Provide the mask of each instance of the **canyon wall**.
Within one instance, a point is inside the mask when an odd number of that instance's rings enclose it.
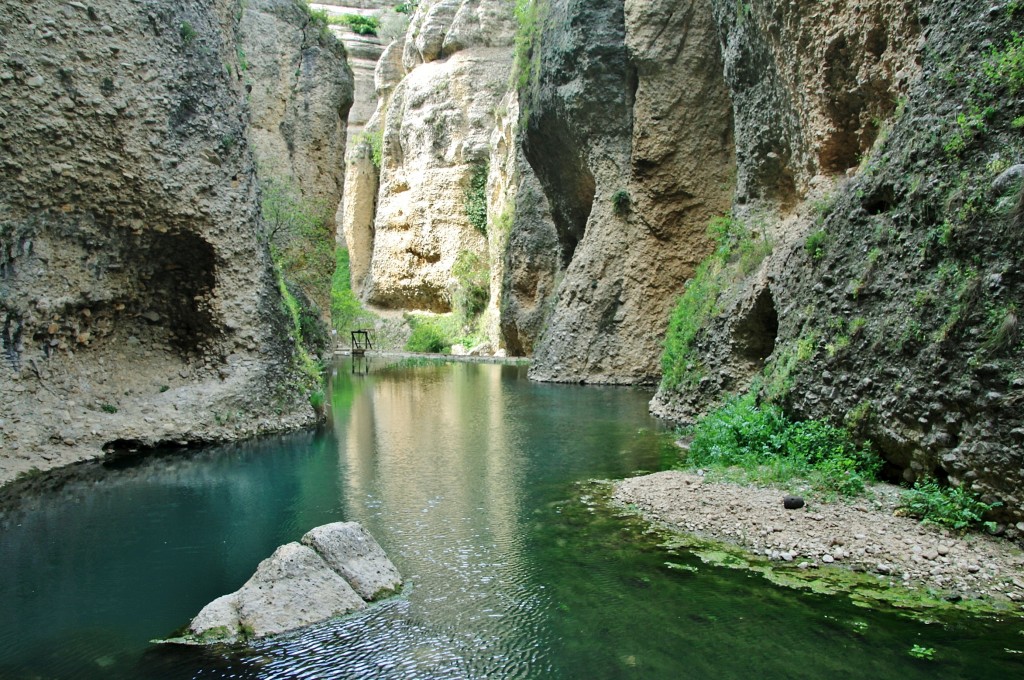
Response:
[[[729,209],[734,172],[730,101],[723,77],[717,30],[707,0],[682,3],[554,0],[543,5],[544,24],[533,46],[540,54],[525,106],[529,110],[522,147],[550,206],[563,271],[545,331],[537,343],[531,377],[541,380],[616,383],[656,382],[661,339],[674,298],[699,261],[711,250],[704,233],[708,219]]]
[[[887,477],[911,481],[927,476],[963,485],[1001,506],[994,512],[1009,523],[1008,536],[1020,533],[1011,523],[1024,519],[1024,458],[1024,355],[1017,321],[1024,295],[1018,252],[1022,244],[1020,180],[1024,149],[1018,129],[1024,106],[1020,73],[1005,65],[1020,59],[1021,48],[1012,31],[1021,11],[972,1],[928,3],[715,3],[736,129],[737,188],[732,227],[769,238],[770,254],[744,271],[738,252],[724,259],[713,306],[678,365],[671,366],[651,408],[657,414],[685,423],[737,392],[753,388],[797,418],[818,418],[849,427],[884,456]]]
[[[486,221],[472,224],[468,204],[483,197],[474,197],[491,164],[490,138],[496,122],[496,108],[507,90],[515,25],[508,3],[501,0],[440,0],[420,3],[412,17],[398,67],[397,47],[389,47],[382,58],[378,84],[391,92],[380,103],[377,114],[382,124],[379,185],[373,226],[372,251],[367,274],[360,285],[369,304],[389,309],[415,309],[443,312],[451,310],[452,270],[461,252],[469,253],[487,261]]]
[[[93,0],[88,2],[0,2],[0,165],[0,342],[4,356],[0,364],[0,480],[34,468],[45,468],[141,445],[225,439],[311,422],[313,414],[296,384],[290,323],[284,311],[264,238],[250,135],[245,59],[258,59],[257,50],[239,50],[237,40],[247,13],[235,2]],[[306,138],[296,136],[296,156]],[[344,75],[330,86],[344,89]],[[291,102],[278,107],[296,112]]]

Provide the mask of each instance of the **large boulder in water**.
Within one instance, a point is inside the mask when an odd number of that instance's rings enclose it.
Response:
[[[184,642],[209,643],[232,642],[278,634],[363,609],[367,602],[395,593],[402,585],[401,576],[374,538],[360,524],[339,522],[315,528],[302,537],[302,543],[294,542],[279,547],[271,556],[260,563],[252,577],[237,591],[218,598],[203,608],[190,624]]]
[[[367,531],[357,522],[329,524],[314,528],[304,535],[301,542],[314,550],[326,561],[327,565],[346,580],[363,600],[372,601],[395,593],[403,585],[400,574],[379,545]]]

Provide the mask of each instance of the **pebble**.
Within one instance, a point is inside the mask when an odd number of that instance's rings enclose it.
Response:
[[[826,564],[833,563],[836,559],[830,554],[827,553],[822,556],[821,561]]]

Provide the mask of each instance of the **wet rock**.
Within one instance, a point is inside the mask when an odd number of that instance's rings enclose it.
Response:
[[[202,609],[189,625],[187,637],[174,641],[190,644],[230,642],[275,635],[365,608],[367,600],[376,599],[394,592],[401,586],[401,577],[376,542],[358,523],[335,523],[315,528],[302,537],[303,543],[292,542],[278,548],[271,556],[260,563],[252,577],[237,591],[216,599]]]
[[[315,528],[302,537],[302,543],[314,549],[332,569],[344,577],[364,600],[371,601],[390,595],[398,591],[402,584],[401,576],[375,539],[357,522],[330,524]]]

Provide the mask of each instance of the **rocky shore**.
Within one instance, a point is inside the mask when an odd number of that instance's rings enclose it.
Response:
[[[666,471],[616,482],[611,499],[640,513],[642,517],[672,531],[736,545],[779,566],[805,570],[839,567],[873,576],[880,585],[903,586],[914,591],[937,593],[948,602],[988,600],[1024,613],[1024,551],[1007,540],[975,532],[962,535],[895,514],[899,499],[899,488],[889,485],[875,485],[867,498],[832,503],[810,502],[798,510],[784,510],[782,490],[708,481],[701,475],[677,471]]]

